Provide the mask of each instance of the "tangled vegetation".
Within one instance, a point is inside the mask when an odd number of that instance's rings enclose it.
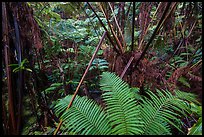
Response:
[[[3,45],[2,52],[2,116],[3,134],[8,135],[77,135],[202,135],[202,2],[196,2],[2,2],[2,41]]]

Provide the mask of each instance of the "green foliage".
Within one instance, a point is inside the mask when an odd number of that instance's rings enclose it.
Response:
[[[103,73],[102,78],[100,82],[101,88],[104,92],[102,96],[107,105],[106,110],[107,113],[111,122],[111,126],[113,127],[112,132],[112,134],[125,135],[141,134],[142,130],[139,128],[143,125],[139,116],[140,114],[140,110],[139,106],[135,105],[135,102],[133,92],[130,91],[129,85],[114,74],[105,72],[107,73]]]
[[[178,80],[180,82],[184,85],[190,88],[190,84],[188,83],[186,78],[181,76]]]
[[[202,135],[202,117],[200,117],[197,122],[197,123],[194,124],[193,127],[189,128],[188,135]]]
[[[51,86],[49,88],[45,89],[45,93],[48,94],[57,89],[57,88],[62,86],[64,84],[62,83],[55,83],[51,84]]]
[[[140,94],[139,93],[139,88],[133,87],[131,88],[130,89],[130,90],[133,94],[132,93],[133,97],[134,98],[137,100],[140,100],[142,98]]]
[[[62,20],[58,22],[52,26],[49,26],[53,28],[54,32],[51,33],[55,33],[59,39],[63,40],[66,39],[72,40],[76,42],[77,43],[83,40],[84,40],[85,36],[86,38],[88,34],[88,31],[85,26],[87,25],[85,24],[81,21],[76,20],[72,19],[63,20],[62,18]],[[82,26],[83,24],[83,28],[81,28]]]
[[[174,57],[169,61],[171,62],[173,66],[178,67],[182,67],[186,66],[188,62],[182,57],[180,56],[176,56]]]
[[[180,128],[176,125],[173,123],[176,121],[178,121],[182,114],[185,115],[185,113],[183,113],[183,109],[184,111],[188,110],[188,109],[185,103],[176,96],[173,96],[170,92],[166,91],[161,91],[157,90],[157,95],[154,93],[150,91],[147,92],[151,99],[149,99],[145,97],[142,104],[142,119],[144,120],[145,126],[143,130],[145,134],[150,135],[167,134],[171,134],[169,128],[169,124],[171,124],[172,125],[182,132]],[[164,123],[168,123],[168,124],[164,124]]]
[[[32,111],[33,108],[31,107],[32,105],[31,103],[32,101],[29,96],[26,95],[26,97],[25,95],[22,101],[24,101],[21,103],[25,104],[23,106],[24,110],[23,108],[22,113],[23,118],[22,121],[24,126],[23,126],[21,134],[24,135],[29,135],[34,134],[34,131],[32,130],[36,129],[37,125],[37,122],[36,124],[37,119],[33,112]],[[34,98],[33,95],[32,97]]]
[[[200,48],[196,51],[195,55],[193,55],[193,56],[192,59],[193,57],[193,62],[194,64],[198,62],[200,60],[202,60],[202,47]]]
[[[171,130],[172,126],[176,127],[179,131],[182,123],[180,119],[188,113],[201,114],[200,107],[197,106],[196,97],[192,94],[179,91],[175,91],[176,95],[172,95],[169,91],[161,91],[157,90],[156,92],[146,91],[149,97],[141,96],[138,88],[131,88],[124,82],[115,75],[110,73],[103,73],[101,81],[101,88],[104,92],[102,98],[106,105],[104,110],[86,98],[77,97],[74,104],[68,111],[64,112],[68,104],[71,97],[66,97],[58,102],[56,108],[61,108],[55,112],[59,115],[64,114],[60,117],[65,120],[62,130],[64,134],[149,134],[171,134]],[[87,3],[67,2],[43,3],[44,2],[35,3],[29,2],[30,6],[34,7],[34,12],[35,18],[39,25],[43,33],[45,58],[54,60],[61,55],[67,55],[68,52],[70,57],[61,59],[61,66],[66,76],[74,81],[79,81],[83,71],[86,67],[92,55],[99,40],[99,36],[104,30],[95,14],[89,8]],[[186,66],[192,59],[192,64],[196,65],[202,61],[202,48],[195,47],[202,44],[202,39],[201,34],[196,35],[194,30],[199,32],[202,28],[201,17],[203,16],[199,13],[200,5],[202,9],[202,3],[190,3],[178,3],[176,10],[172,12],[175,18],[167,24],[165,23],[162,29],[155,38],[155,42],[151,50],[156,50],[157,56],[168,55],[175,52],[178,49],[174,49],[180,41],[185,38],[184,44],[180,45],[177,53],[172,56],[168,62],[173,69]],[[135,41],[134,45],[137,46],[143,35],[141,35],[143,23],[147,26],[150,25],[144,38],[143,47],[152,34],[162,13],[157,13],[155,17],[153,16],[159,3],[150,4],[152,9],[142,9],[141,2],[136,2],[136,21],[139,25],[135,25]],[[129,51],[132,40],[132,18],[133,8],[130,2],[126,2],[124,8],[125,19],[123,13],[121,2],[114,2],[114,13],[117,17],[119,25],[124,32],[124,35],[126,47],[125,51]],[[52,74],[48,76],[48,81],[54,83],[44,91],[51,95],[54,91],[59,90],[58,93],[63,93],[62,83],[58,83],[60,76],[60,72],[58,68],[52,68]],[[99,70],[94,79],[93,85],[97,85],[98,74],[107,70],[108,64],[106,60],[102,59],[103,50],[99,50],[98,55],[99,57],[94,60],[90,69],[92,71]],[[198,15],[193,15],[198,19],[195,26],[192,30],[191,36],[187,37],[193,24],[187,21],[190,19],[185,14],[189,9],[187,8],[190,4],[192,9],[197,9]],[[98,3],[91,3],[94,9],[106,27],[110,32],[110,29],[107,24],[107,20],[98,7]],[[112,25],[117,35],[118,33],[115,24],[112,11],[108,15],[109,20]],[[177,80],[186,87],[191,88],[187,78],[181,77]],[[74,47],[67,45],[67,49],[63,49],[61,43],[66,40],[73,42]],[[21,67],[17,64],[13,64],[14,72],[24,69],[30,70],[21,65]],[[143,21],[140,15],[150,12],[149,16]],[[54,66],[50,60],[45,64],[48,69]],[[173,30],[163,30],[169,26],[173,26]],[[172,70],[167,72],[168,78],[172,74]],[[47,39],[51,40],[53,47],[48,43]],[[146,22],[149,17],[153,20],[150,22]],[[62,19],[61,16],[65,16],[69,19]],[[105,6],[105,12],[108,11],[106,3]],[[106,122],[100,124],[104,118]],[[91,107],[92,111],[87,112]],[[196,48],[199,50],[195,51]]]
[[[202,106],[199,105],[195,103],[191,102],[190,105],[192,113],[200,117],[202,116]]]
[[[46,44],[44,47],[45,51],[44,49],[45,53],[45,57],[49,59],[49,58],[54,57],[55,57],[64,51],[61,50],[63,49],[60,43],[59,42],[57,37],[55,36],[51,36],[49,37],[53,44],[52,46],[47,43]]]
[[[53,11],[58,12],[56,13],[63,12],[65,13],[63,14],[70,16],[68,17],[77,18],[79,13],[82,12],[82,9],[78,8],[79,6],[83,4],[84,3],[74,2],[53,2]]]
[[[79,50],[80,48],[80,53],[84,56],[85,55],[89,57],[90,58],[91,58],[96,48],[96,47],[91,46],[87,45],[88,46],[80,45]],[[101,50],[99,50],[97,54],[98,55],[102,55],[103,51]]]
[[[61,117],[63,120],[67,130],[70,132],[78,133],[79,134],[92,135],[110,134],[111,129],[109,124],[108,123],[107,114],[106,114],[103,112],[101,107],[99,106],[94,102],[86,97],[82,97],[76,96],[71,108],[66,111],[65,112],[66,107],[69,103],[72,97],[73,96],[69,95],[62,99],[61,99],[55,107],[55,110],[58,115],[63,112],[64,112],[62,116]]]
[[[183,92],[179,90],[178,89],[175,93],[178,98],[184,101],[186,101],[190,103],[194,103],[198,105],[200,105],[200,103],[201,102],[197,101],[196,97],[197,99],[197,95],[191,93],[185,92]]]
[[[54,90],[55,91],[58,90],[58,94],[64,95],[63,83],[54,83],[50,85],[51,86],[45,89],[45,94],[52,94]],[[65,85],[70,84],[78,84],[78,82],[70,81],[69,81],[65,83],[67,84]]]
[[[193,114],[199,117],[197,122],[190,128],[188,130],[188,135],[202,135],[202,106],[200,106],[200,103],[196,102],[195,103],[191,102],[190,105],[190,106],[192,113]]]
[[[102,71],[108,69],[108,63],[105,59],[95,58],[92,63],[92,67],[91,65],[90,70],[94,69],[98,69]]]
[[[182,116],[186,116],[190,111],[189,105],[188,101],[195,102],[195,96],[192,94],[179,91],[175,91],[177,95],[173,95],[168,91],[161,91],[157,90],[156,93],[150,91],[146,91],[149,97],[139,95],[139,88],[129,88],[128,84],[122,80],[117,76],[114,73],[104,72],[101,79],[100,84],[103,91],[102,98],[105,102],[106,106],[104,110],[93,101],[85,97],[81,97],[77,96],[72,105],[72,107],[67,110],[66,109],[71,99],[70,95],[64,98],[60,99],[56,106],[54,108],[55,112],[58,116],[62,114],[61,118],[64,122],[64,126],[66,127],[63,132],[71,131],[77,134],[109,134],[126,135],[139,134],[152,135],[171,134],[171,126],[175,127],[181,132],[182,132],[181,128],[182,122],[181,120]],[[134,97],[138,95],[138,99]]]
[[[189,47],[186,52],[181,52],[180,54],[172,56],[174,57],[170,59],[171,66],[172,64],[173,66],[178,68],[179,67],[183,67],[187,65],[192,58],[192,64],[196,64],[197,63],[201,60],[202,60],[202,51],[201,53],[202,48],[199,48],[196,52],[194,48],[190,47]],[[194,53],[195,51],[195,55]]]
[[[26,70],[31,72],[33,71],[29,68],[25,67],[25,66],[29,61],[27,59],[25,59],[19,64],[21,65],[17,64],[10,64],[9,66],[15,67],[13,70],[14,74],[15,73],[22,70]]]

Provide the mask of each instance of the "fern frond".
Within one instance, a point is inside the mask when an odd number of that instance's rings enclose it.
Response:
[[[185,100],[189,102],[193,102],[199,105],[200,105],[200,102],[197,101],[197,95],[193,94],[194,93],[183,92],[179,90],[176,90],[175,93],[177,97],[183,100]]]
[[[188,115],[186,114],[191,112],[189,103],[193,102],[197,103],[195,94],[179,91],[175,91],[175,95],[172,95],[171,92],[163,90],[156,90],[156,92],[146,91],[149,96],[139,96],[139,88],[129,88],[128,84],[121,79],[113,73],[108,72],[104,72],[101,79],[100,84],[101,88],[103,91],[102,98],[105,102],[106,106],[105,111],[92,100],[85,97],[76,96],[71,108],[65,111],[71,99],[70,95],[58,101],[57,105],[55,105],[54,110],[58,116],[62,114],[61,118],[64,122],[63,127],[64,125],[63,132],[66,133],[92,135],[106,135],[110,134],[123,135],[137,135],[141,134],[152,135],[168,135],[172,133],[170,127],[171,125],[178,129],[180,132],[184,132],[180,128],[182,122],[180,117]]]
[[[173,96],[170,92],[166,91],[160,92],[162,91],[157,90],[157,94],[150,91],[147,92],[147,93],[150,97],[150,99],[146,98],[142,99],[142,104],[141,102],[142,108],[141,117],[145,124],[144,128],[143,129],[144,133],[148,135],[153,135],[168,134],[170,133],[168,124],[170,124],[177,128],[179,131],[183,132],[179,127],[179,126],[174,124],[176,120],[177,121],[181,121],[180,120],[181,115],[185,115],[187,114],[183,111],[188,109],[186,105],[183,100],[179,99],[177,96]],[[162,123],[166,122],[169,123],[165,125]]]
[[[142,134],[141,126],[143,126],[143,125],[139,117],[140,113],[140,108],[136,103],[133,93],[134,92],[131,92],[129,87],[127,83],[123,81],[117,76],[113,73],[108,72],[104,72],[102,75],[102,80],[101,78],[100,85],[102,90],[105,91],[102,95],[102,97],[104,100],[107,106],[105,110],[107,112],[110,123],[113,128],[112,132],[113,134],[122,135]]]
[[[67,105],[70,101],[72,96],[69,95],[59,101],[59,103],[55,106],[55,110],[58,115],[63,112],[64,112],[61,118],[64,122],[66,129],[71,132],[79,134],[88,135],[102,135],[106,134],[106,135],[111,133],[111,128],[108,121],[107,116],[103,111],[101,107],[97,105],[94,101],[89,99],[85,97],[81,97],[77,96],[76,97],[71,107],[66,112]]]

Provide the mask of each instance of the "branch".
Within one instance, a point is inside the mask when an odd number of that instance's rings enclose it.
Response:
[[[132,62],[134,58],[134,56],[132,56],[129,60],[125,68],[120,76],[121,80],[122,79],[127,70]]]
[[[59,69],[62,81],[64,90],[65,91],[65,95],[69,94],[68,93],[68,91],[66,87],[66,79],[65,74],[63,68],[59,65],[61,64],[60,60],[58,60],[57,65],[57,66]]]

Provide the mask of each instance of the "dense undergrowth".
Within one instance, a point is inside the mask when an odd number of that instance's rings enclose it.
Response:
[[[147,135],[202,135],[202,12],[202,2],[196,2],[12,2],[2,2],[2,34],[3,38],[2,59],[2,114],[4,134],[45,135],[60,134],[58,135],[87,134]],[[73,101],[72,106],[67,110],[68,105]],[[84,72],[90,64],[89,71]],[[76,98],[72,97],[78,90]],[[80,81],[85,74],[82,84]],[[96,51],[93,61],[91,59]],[[97,44],[100,48],[97,52]],[[80,84],[79,91],[77,88]]]

